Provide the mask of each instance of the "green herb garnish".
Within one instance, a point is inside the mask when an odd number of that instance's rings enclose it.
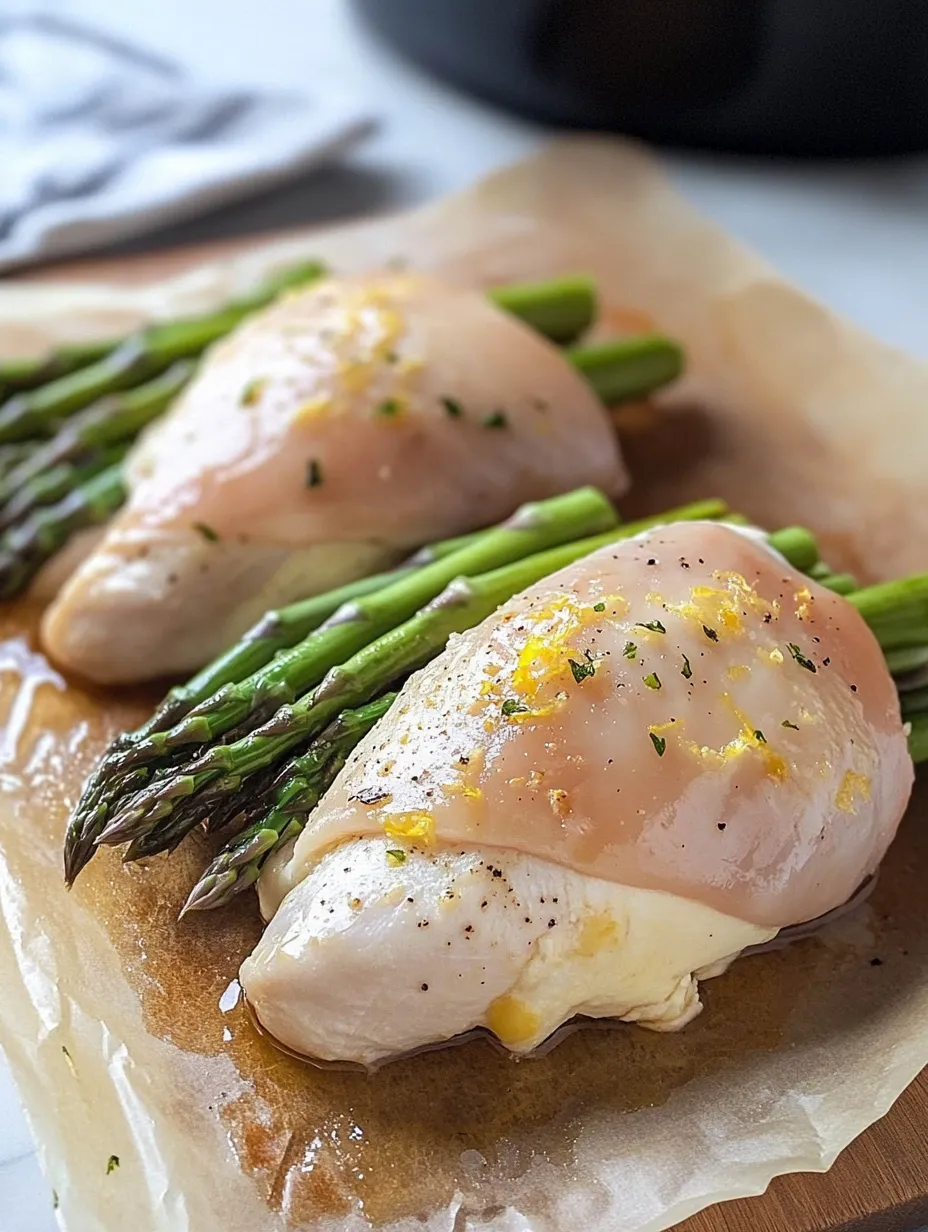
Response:
[[[461,404],[455,399],[448,397],[442,397],[441,402],[447,414],[453,418],[462,418],[464,413]]]
[[[568,660],[575,682],[580,683],[585,679],[594,676],[596,671],[596,666],[589,651],[584,652],[586,661],[582,663],[570,658]]]
[[[718,633],[713,629],[707,625],[703,625],[703,631],[706,637],[713,642],[718,642]]]
[[[759,729],[755,729],[753,733],[754,739],[761,743],[767,744],[766,738],[763,732]]]
[[[376,407],[376,414],[383,417],[395,417],[400,413],[401,409],[400,401],[391,398],[383,401]]]
[[[782,727],[791,729],[796,731],[800,730],[798,725],[788,720],[784,720],[781,724]]]
[[[401,849],[387,849],[385,853],[388,863],[394,866],[398,866],[404,864],[406,860],[406,852]]]
[[[120,1166],[120,1160],[118,1156],[113,1153],[108,1159],[106,1171],[107,1175],[111,1174],[114,1171]]]
[[[516,714],[528,712],[528,707],[521,703],[515,699],[505,699],[502,704],[501,711],[504,716],[509,717]]]
[[[688,680],[693,676],[691,665],[688,658],[684,653],[683,658],[683,667],[681,671],[682,676]]]
[[[508,427],[508,418],[505,412],[501,410],[497,410],[487,415],[483,420],[483,427],[490,429],[499,429]]]
[[[659,737],[654,732],[649,733],[651,741],[659,757],[663,757],[666,747],[666,742],[665,738]]]
[[[605,611],[606,605],[604,602],[599,602],[593,605],[593,610],[598,613]]]
[[[788,648],[793,658],[800,666],[813,673],[817,670],[815,664],[803,654],[798,646],[792,643],[788,643]]]
[[[210,542],[215,542],[219,541],[220,536],[212,527],[202,522],[194,522],[193,529],[197,531],[206,540]]]
[[[312,459],[307,463],[305,484],[307,488],[311,489],[320,486],[322,482],[322,471],[320,463],[317,459]]]
[[[643,678],[643,681],[646,687],[653,690],[660,690],[662,686],[658,676],[654,671]]]
[[[634,659],[637,655],[637,645],[630,641],[627,641],[623,650],[623,655],[628,659]]]
[[[639,627],[651,631],[663,634],[666,634],[666,629],[660,620],[655,620],[654,621],[644,622],[636,622],[635,627]]]
[[[241,406],[250,406],[255,404],[258,400],[267,382],[265,378],[255,378],[247,383],[244,387],[240,395],[239,402]]]

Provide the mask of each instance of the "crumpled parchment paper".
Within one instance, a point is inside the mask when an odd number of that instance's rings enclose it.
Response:
[[[59,851],[68,811],[94,758],[114,733],[136,722],[152,699],[90,695],[59,677],[34,650],[34,612],[24,605],[0,616],[0,1029],[69,1232],[178,1232],[388,1228],[601,1229],[608,1232],[652,1232],[718,1200],[760,1192],[776,1173],[826,1169],[845,1144],[883,1113],[928,1060],[928,933],[924,905],[926,795],[917,797],[868,906],[815,940],[743,961],[703,988],[706,1012],[679,1036],[661,1036],[626,1027],[579,1032],[543,1059],[514,1063],[481,1042],[396,1063],[371,1076],[311,1068],[281,1054],[255,1032],[233,982],[240,959],[259,933],[257,915],[248,904],[177,926],[175,913],[205,852],[195,839],[170,860],[126,868],[104,851],[69,895],[61,884]],[[320,255],[337,271],[401,262],[476,285],[589,270],[602,286],[607,329],[657,325],[686,343],[690,375],[659,410],[632,407],[616,416],[637,485],[625,512],[651,511],[698,496],[719,495],[763,524],[808,523],[820,533],[829,562],[873,578],[928,567],[928,505],[926,501],[928,368],[876,342],[806,298],[758,258],[694,214],[669,188],[647,155],[609,139],[578,137],[563,142],[447,201],[410,214],[279,241],[152,286],[9,285],[0,289],[0,353],[18,354],[64,340],[116,332],[146,318],[201,309],[299,256]]]

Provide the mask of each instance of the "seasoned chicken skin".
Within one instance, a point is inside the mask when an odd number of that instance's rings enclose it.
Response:
[[[289,855],[269,869],[262,897],[268,915],[283,900],[242,975],[247,994],[267,1028],[297,1050],[367,1062],[483,1024],[516,1051],[530,1047],[575,1012],[626,1017],[666,1029],[686,1022],[699,1007],[694,974],[722,966],[744,947],[839,906],[881,861],[905,808],[913,777],[896,693],[876,641],[851,604],[800,575],[761,543],[723,524],[672,525],[592,554],[515,597],[408,682],[393,708],[353,755]],[[449,993],[430,995],[457,980],[472,993],[446,1012]],[[473,989],[468,954],[491,974]],[[452,917],[481,931],[457,937]],[[487,896],[494,880],[513,889]]]
[[[423,542],[455,535],[501,519],[521,503],[590,483],[615,496],[627,483],[614,433],[593,391],[554,346],[480,295],[416,276],[386,274],[331,281],[291,294],[252,319],[211,351],[200,373],[167,416],[144,435],[128,467],[130,498],[96,549],[74,573],[44,618],[44,645],[59,664],[103,683],[123,682],[194,669],[215,655],[270,607],[323,590],[394,562]]]

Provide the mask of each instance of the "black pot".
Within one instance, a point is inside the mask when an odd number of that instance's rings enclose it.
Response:
[[[878,155],[928,149],[928,0],[355,0],[369,22],[407,55],[455,84],[526,115],[554,124],[612,129],[663,143],[766,154],[837,156]]]

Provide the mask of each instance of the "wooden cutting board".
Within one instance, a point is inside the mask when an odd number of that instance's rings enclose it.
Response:
[[[927,1068],[899,1099],[889,1113],[850,1145],[826,1174],[797,1173],[776,1178],[763,1196],[712,1206],[677,1226],[679,1232],[826,1232],[906,1232],[928,1226],[928,1072]],[[158,252],[71,262],[22,277],[31,279],[139,282],[162,278],[205,260],[243,249],[261,236],[162,250]]]

